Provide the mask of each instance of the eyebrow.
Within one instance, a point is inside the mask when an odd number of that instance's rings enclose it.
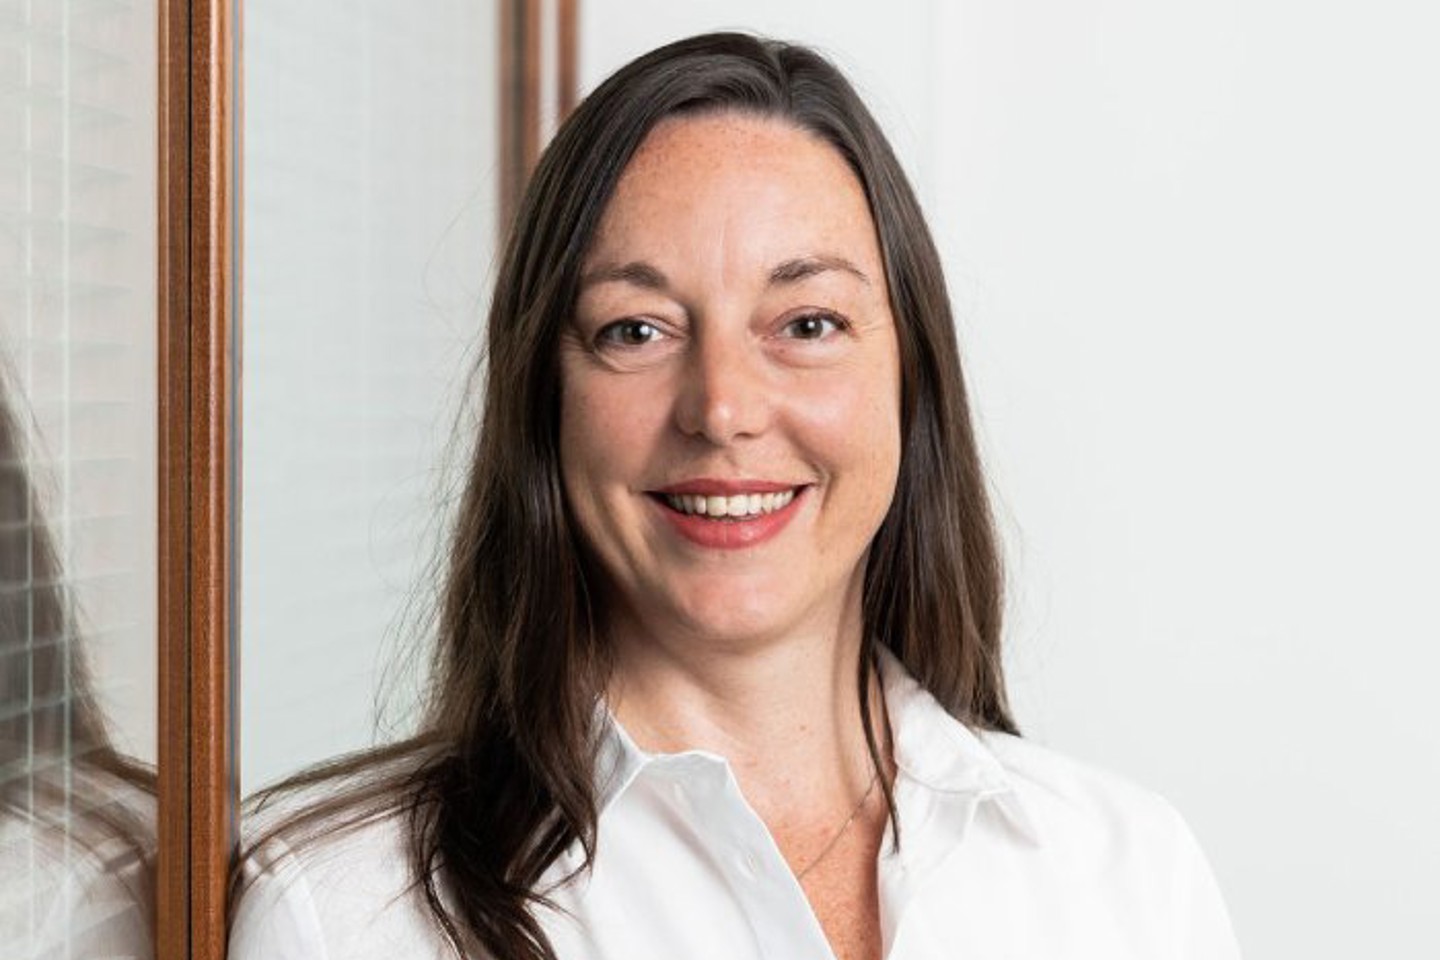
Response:
[[[580,290],[603,283],[614,282],[623,282],[646,289],[659,290],[668,290],[669,283],[663,273],[653,266],[643,261],[636,261],[624,264],[604,264],[582,275],[580,282]]]
[[[846,258],[832,255],[814,255],[786,260],[770,270],[768,286],[792,284],[826,272],[837,271],[850,274],[867,285],[871,284],[870,278],[857,266]],[[669,281],[659,269],[645,261],[635,261],[623,264],[604,264],[584,274],[579,282],[582,291],[594,285],[611,282],[622,282],[645,289],[661,291],[669,290]]]
[[[846,258],[829,255],[816,255],[788,260],[775,267],[771,272],[769,278],[769,285],[779,285],[797,282],[819,274],[831,271],[838,271],[851,274],[867,285],[871,283],[870,278],[857,266]]]

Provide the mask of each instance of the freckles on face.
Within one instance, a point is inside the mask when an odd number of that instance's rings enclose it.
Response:
[[[619,181],[586,256],[575,313],[561,340],[561,461],[566,497],[583,535],[599,559],[617,596],[610,599],[647,633],[728,637],[779,634],[857,609],[867,548],[892,499],[899,462],[899,361],[883,263],[863,189],[844,159],[825,142],[782,121],[732,113],[663,121],[647,138]]]
[[[666,419],[657,407],[655,392],[644,377],[618,378],[592,375],[563,376],[562,380],[560,448],[565,496],[586,540],[599,556],[608,574],[635,567],[642,559],[632,554],[645,549],[645,540],[628,535],[627,524],[633,524],[636,504],[626,502],[645,496],[644,478],[650,471],[648,460],[665,443]],[[589,367],[595,362],[588,348],[567,333],[561,346],[564,367]]]

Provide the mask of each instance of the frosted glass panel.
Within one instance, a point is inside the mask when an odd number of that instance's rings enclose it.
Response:
[[[150,956],[154,841],[153,768],[156,750],[156,295],[156,10],[147,2],[10,2],[0,3],[0,955],[7,960]]]
[[[497,154],[496,7],[480,0],[454,0],[417,7],[397,4],[250,0],[245,9],[243,459],[241,666],[241,775],[246,792],[313,761],[374,742],[379,700],[394,707],[387,715],[403,725],[407,692],[401,682],[387,701],[381,693],[397,642],[413,632],[406,611],[423,609],[424,566],[432,554],[443,481],[440,471],[465,372],[476,348],[494,253]]]

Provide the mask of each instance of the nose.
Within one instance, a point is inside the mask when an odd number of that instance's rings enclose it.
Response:
[[[706,331],[691,342],[675,407],[675,421],[679,431],[719,446],[729,445],[742,438],[761,434],[769,425],[773,410],[773,389],[763,356],[746,335]]]

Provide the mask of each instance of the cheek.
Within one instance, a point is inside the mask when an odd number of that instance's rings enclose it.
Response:
[[[603,408],[604,394],[591,388],[583,377],[570,377],[562,374],[562,388],[559,437],[560,466],[563,494],[576,523],[579,535],[601,559],[604,566],[613,568],[615,560],[615,536],[612,523],[613,513],[605,508],[604,494],[622,467],[615,458],[623,454],[628,446],[615,436],[608,425],[613,419],[611,413]]]
[[[629,489],[643,482],[644,465],[655,443],[655,392],[624,377],[573,374],[563,373],[560,421],[560,452],[562,477],[572,504],[578,508],[585,502],[602,498],[617,488]]]
[[[605,513],[600,508],[598,495],[604,478],[614,473],[615,467],[610,458],[623,446],[606,440],[602,419],[582,391],[566,390],[562,397],[560,432],[561,475],[566,499],[586,540],[603,554],[603,535],[598,528]]]
[[[815,452],[835,474],[837,492],[843,490],[858,512],[884,514],[893,496],[900,458],[900,407],[897,365],[888,358],[884,362],[841,373],[823,389],[814,392],[800,408],[815,444]]]

